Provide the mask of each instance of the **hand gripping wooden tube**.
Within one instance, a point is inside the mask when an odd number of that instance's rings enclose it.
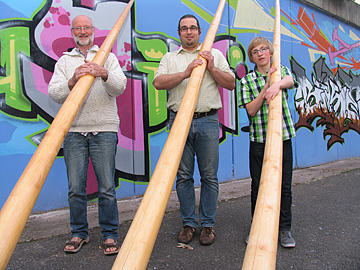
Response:
[[[263,270],[276,269],[276,256],[277,252],[281,193],[283,133],[282,126],[282,96],[280,91],[276,97],[270,101],[269,108],[269,116],[264,157],[259,190],[254,214],[248,243],[242,269],[245,270]],[[272,66],[278,67],[277,71],[272,74],[270,84],[281,80],[280,43],[280,5],[279,0],[276,0],[276,6],[274,36],[274,50]]]
[[[0,213],[0,268],[4,270],[14,250],[44,183],[64,139],[73,121],[95,78],[91,75],[86,75],[79,80],[72,90],[57,114],[40,144],[25,169],[4,205]],[[135,0],[130,0],[119,18],[92,61],[102,66],[106,60],[131,7]]]
[[[183,99],[164,147],[145,193],[134,219],[115,261],[112,269],[125,269],[129,270],[142,269],[146,269],[166,208],[174,183],[176,175],[194,112],[200,88],[206,69],[206,60],[201,57],[204,63],[193,70],[184,95]],[[219,25],[225,4],[225,0],[221,0],[208,32],[203,43],[200,51],[206,50],[210,51]]]

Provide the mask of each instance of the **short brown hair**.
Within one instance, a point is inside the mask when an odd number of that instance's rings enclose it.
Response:
[[[262,44],[266,45],[269,49],[271,55],[273,55],[274,51],[274,48],[272,43],[267,39],[263,37],[255,37],[250,43],[247,51],[250,62],[254,63],[251,52],[253,49],[254,48]]]
[[[178,31],[180,31],[180,24],[181,20],[185,19],[186,18],[191,18],[195,19],[197,23],[197,26],[200,30],[200,25],[198,20],[194,15],[190,14],[187,14],[183,16],[179,19],[178,26]]]

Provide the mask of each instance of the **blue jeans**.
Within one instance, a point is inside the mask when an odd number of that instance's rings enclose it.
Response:
[[[199,209],[199,215],[201,223],[200,228],[214,226],[219,188],[217,175],[219,159],[219,128],[218,113],[214,115],[208,116],[196,119],[193,119],[191,125],[182,156],[177,174],[176,188],[180,206],[181,217],[183,221],[183,225],[187,225],[196,228],[198,223],[195,211],[195,199],[194,180],[193,176],[194,170],[195,155],[196,155],[201,179],[201,189]],[[176,114],[170,111],[170,126],[172,124]]]
[[[98,198],[99,225],[102,227],[102,234],[104,240],[108,238],[117,239],[119,235],[117,231],[119,222],[114,177],[115,179],[115,158],[117,142],[117,132],[101,132],[96,135],[89,133],[85,136],[79,133],[73,132],[69,132],[64,141],[64,157],[67,169],[69,191],[68,196],[68,200],[70,211],[70,224],[72,228],[72,236],[84,239],[88,237],[87,208],[87,197],[86,190],[88,165],[90,156],[98,184],[99,193]]]
[[[283,141],[283,152],[282,175],[281,198],[280,214],[279,231],[286,231],[291,229],[292,217],[292,213],[291,209],[292,205],[292,171],[293,159],[291,139]],[[257,197],[258,192],[260,183],[263,160],[265,148],[265,143],[260,143],[250,142],[250,172],[252,180],[251,185],[251,213],[253,217],[255,209]]]

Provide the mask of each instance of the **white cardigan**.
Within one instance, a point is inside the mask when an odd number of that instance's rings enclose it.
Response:
[[[106,131],[117,132],[119,127],[119,119],[116,101],[116,97],[122,94],[126,87],[127,79],[120,67],[119,62],[114,54],[110,53],[104,65],[108,72],[108,78],[105,83],[100,77],[96,78],[68,132],[104,132]],[[62,104],[70,93],[68,85],[68,81],[73,75],[77,67],[85,63],[84,56],[74,49],[70,52],[64,52],[64,55],[60,58],[56,64],[53,76],[49,84],[48,91],[50,97],[56,102]],[[95,44],[88,52],[86,60],[91,61],[99,49]]]

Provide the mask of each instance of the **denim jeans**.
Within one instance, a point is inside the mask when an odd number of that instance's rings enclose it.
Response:
[[[69,132],[64,141],[64,157],[67,169],[69,191],[68,196],[68,200],[70,211],[70,224],[72,228],[72,236],[84,239],[88,236],[87,209],[87,197],[86,190],[88,165],[90,156],[98,184],[99,193],[98,198],[99,225],[102,227],[102,233],[104,241],[106,238],[118,239],[118,232],[117,232],[119,221],[114,179],[115,175],[115,158],[117,142],[117,132],[101,132],[95,135],[89,132],[86,136],[75,132]]]
[[[291,230],[292,214],[291,208],[292,204],[292,171],[293,159],[291,139],[283,141],[283,156],[282,175],[281,198],[280,214],[279,231]],[[251,213],[253,217],[255,209],[257,197],[258,192],[260,183],[263,160],[265,148],[265,143],[260,143],[250,142],[250,172],[252,180],[251,185]]]
[[[183,221],[183,225],[187,225],[196,228],[198,223],[195,208],[195,199],[194,180],[193,176],[194,172],[195,154],[197,158],[197,162],[200,174],[201,188],[199,210],[199,215],[201,223],[200,228],[214,226],[219,188],[217,175],[219,159],[219,127],[218,114],[207,116],[192,120],[189,132],[184,149],[177,174],[176,188],[180,206],[181,217]],[[176,114],[170,111],[170,124],[171,126]]]

